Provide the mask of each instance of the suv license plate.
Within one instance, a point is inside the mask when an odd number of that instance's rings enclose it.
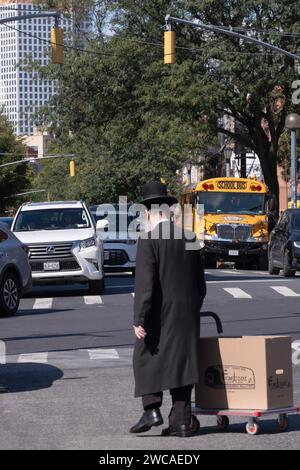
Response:
[[[237,250],[229,250],[229,256],[239,256],[239,251]]]
[[[58,262],[45,262],[43,265],[44,272],[45,271],[55,271],[60,270],[60,263]]]

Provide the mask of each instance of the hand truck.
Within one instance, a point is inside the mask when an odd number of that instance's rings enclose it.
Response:
[[[203,409],[196,405],[193,408],[192,423],[191,425],[193,432],[197,432],[200,428],[200,423],[196,416],[197,415],[208,415],[217,417],[217,425],[220,430],[224,431],[228,429],[229,425],[229,416],[247,417],[246,432],[251,435],[255,435],[259,433],[260,429],[259,418],[276,413],[278,416],[276,423],[278,431],[283,432],[288,429],[288,415],[300,413],[300,406],[296,406],[276,409],[264,410],[246,409],[248,410],[230,409]],[[200,313],[200,318],[207,317],[214,318],[216,325],[218,334],[221,335],[223,332],[222,322],[217,314],[213,312],[206,311]]]

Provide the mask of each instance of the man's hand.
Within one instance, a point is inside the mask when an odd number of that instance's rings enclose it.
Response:
[[[146,332],[142,326],[133,326],[135,335],[138,339],[144,339],[146,335]]]

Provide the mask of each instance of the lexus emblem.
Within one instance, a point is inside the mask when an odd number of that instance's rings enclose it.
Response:
[[[46,248],[46,252],[49,253],[54,253],[56,251],[55,246],[49,246]]]

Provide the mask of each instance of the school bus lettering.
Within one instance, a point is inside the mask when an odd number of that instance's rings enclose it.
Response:
[[[247,182],[237,181],[218,181],[217,184],[218,189],[237,190],[243,190],[247,189]]]

